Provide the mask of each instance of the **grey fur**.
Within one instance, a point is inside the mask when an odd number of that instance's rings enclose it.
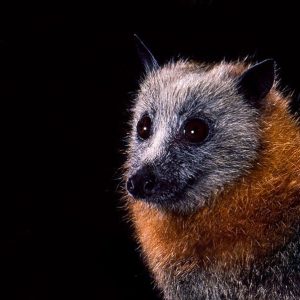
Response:
[[[180,61],[176,63],[170,63],[156,71],[149,73],[140,88],[133,111],[132,131],[129,143],[129,163],[130,167],[127,178],[134,174],[145,165],[150,165],[159,179],[167,188],[159,195],[155,195],[155,203],[165,209],[185,213],[190,212],[205,204],[213,192],[222,190],[225,184],[229,184],[248,171],[256,157],[259,146],[258,132],[257,109],[250,105],[237,91],[236,79],[229,77],[230,64],[222,63],[208,70],[203,66],[189,63],[185,61]],[[210,127],[210,133],[206,141],[201,145],[191,145],[180,140],[180,131],[182,125],[188,118],[200,117],[208,122]],[[136,129],[137,122],[146,112],[153,120],[153,131],[151,137],[145,141],[141,141],[137,138]],[[191,180],[196,181],[192,185],[188,184]]]
[[[227,299],[247,299],[252,300],[256,299],[285,300],[300,299],[300,289],[299,285],[300,279],[300,235],[298,234],[293,241],[277,252],[262,263],[242,268],[239,266],[226,271],[201,269],[197,269],[183,276],[173,276],[176,271],[176,266],[172,266],[168,272],[164,272],[163,287],[165,299],[172,300],[195,300],[206,299],[210,300]]]
[[[170,63],[161,68],[148,73],[143,81],[137,94],[133,108],[132,130],[129,137],[129,143],[126,180],[145,166],[150,166],[159,180],[164,183],[164,190],[146,201],[162,210],[185,214],[193,212],[212,201],[214,194],[218,193],[226,186],[234,184],[237,179],[251,171],[251,167],[255,164],[261,144],[260,138],[259,109],[250,103],[238,92],[237,79],[230,75],[232,65],[224,62],[211,67],[184,61]],[[156,280],[159,287],[163,290],[165,298],[170,300],[229,299],[300,299],[300,236],[299,230],[293,241],[261,263],[245,267],[232,268],[227,272],[222,269],[195,268],[192,272],[179,276],[177,272],[178,266],[187,263],[183,261],[178,261],[161,272]],[[194,145],[184,142],[181,138],[182,126],[186,120],[197,117],[203,119],[209,124],[210,132],[206,140],[200,145]],[[145,113],[149,115],[154,123],[150,138],[144,142],[137,137],[136,128],[138,122]],[[192,178],[194,184],[189,184]]]

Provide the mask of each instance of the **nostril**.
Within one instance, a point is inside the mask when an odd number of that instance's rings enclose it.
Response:
[[[187,184],[189,185],[193,185],[195,183],[196,179],[195,177],[192,177],[188,179]]]
[[[132,179],[129,179],[127,182],[127,189],[131,194],[133,192],[134,188],[134,184]]]
[[[141,169],[136,173],[132,176],[129,177],[126,183],[126,187],[129,194],[135,198],[140,199],[145,199],[153,195],[156,189],[155,187],[156,187],[157,182],[155,177],[153,173],[146,169]]]
[[[144,186],[144,191],[148,194],[152,193],[153,190],[155,186],[155,183],[154,179],[149,179],[145,181]]]

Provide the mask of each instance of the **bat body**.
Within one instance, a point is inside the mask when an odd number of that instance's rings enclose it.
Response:
[[[158,286],[162,291],[165,299],[300,299],[300,129],[299,122],[289,109],[289,98],[284,97],[277,89],[274,77],[274,63],[270,59],[255,65],[239,62],[208,65],[187,61],[171,62],[159,68],[152,55],[147,66],[147,74],[141,84],[133,106],[132,127],[128,140],[128,158],[124,168],[124,179],[127,187],[126,198],[127,208],[146,262]]]

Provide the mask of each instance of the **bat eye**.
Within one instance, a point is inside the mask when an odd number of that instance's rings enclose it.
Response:
[[[209,131],[209,127],[208,127],[207,123],[200,119],[189,119],[185,124],[183,130],[183,135],[186,140],[191,143],[200,143],[204,141],[208,135]]]
[[[137,133],[140,138],[144,140],[148,139],[150,135],[151,127],[151,120],[149,116],[145,115],[139,121],[137,125]]]

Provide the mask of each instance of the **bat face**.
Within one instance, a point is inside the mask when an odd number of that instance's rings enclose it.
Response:
[[[231,66],[224,63],[209,69],[202,66],[181,61],[176,63],[167,65],[159,69],[149,73],[140,87],[133,110],[132,129],[130,134],[126,177],[127,191],[133,198],[147,202],[162,209],[180,212],[190,212],[208,203],[212,195],[216,193],[249,170],[255,161],[259,147],[259,132],[258,109],[251,105],[239,91],[237,80],[229,75]]]

